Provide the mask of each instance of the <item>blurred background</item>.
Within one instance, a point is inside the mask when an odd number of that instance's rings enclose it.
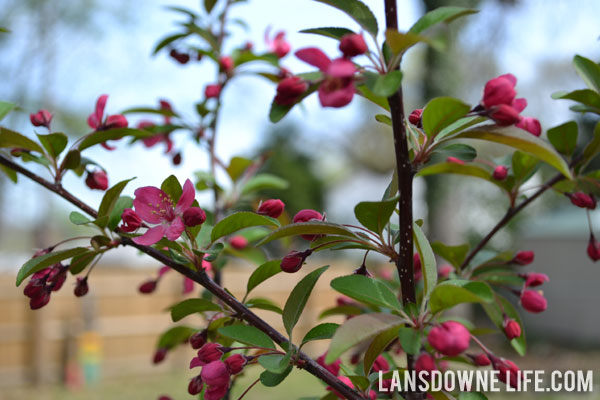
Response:
[[[21,289],[14,287],[14,274],[35,250],[77,233],[66,217],[73,207],[24,179],[15,186],[2,174],[0,186],[0,399],[157,398],[160,393],[186,399],[187,378],[194,374],[186,370],[191,352],[181,348],[156,367],[150,363],[158,334],[169,326],[170,318],[163,310],[181,298],[181,280],[171,273],[152,296],[139,296],[136,286],[155,275],[160,266],[124,248],[105,257],[94,273],[89,296],[74,300],[69,289],[57,294],[46,308],[31,313]],[[44,107],[54,113],[53,126],[75,138],[87,132],[86,120],[100,94],[109,94],[107,110],[110,115],[134,106],[153,106],[167,98],[178,112],[193,118],[195,102],[216,74],[211,64],[192,62],[180,66],[165,54],[150,56],[155,43],[172,30],[175,15],[164,7],[177,4],[197,10],[199,1],[41,0],[0,0],[0,25],[12,31],[0,34],[0,99],[20,104],[20,109],[1,123],[31,136],[28,114]],[[410,51],[403,63],[406,111],[422,107],[428,99],[441,95],[453,95],[473,105],[479,102],[485,81],[507,71],[518,77],[518,95],[530,103],[524,114],[539,118],[544,130],[569,120],[577,120],[584,138],[596,122],[569,111],[567,101],[552,101],[551,93],[585,87],[570,64],[575,53],[600,61],[600,2],[594,0],[564,1],[525,0],[399,0],[400,28],[406,30],[426,11],[446,4],[473,7],[481,11],[447,27],[448,49],[443,54],[420,45]],[[313,95],[276,125],[269,123],[268,110],[275,91],[273,84],[257,76],[234,79],[226,89],[216,150],[225,161],[236,155],[251,157],[268,150],[273,155],[265,168],[291,181],[289,190],[272,194],[284,200],[291,215],[303,207],[326,211],[329,220],[351,223],[356,202],[381,199],[394,164],[391,130],[374,121],[375,109],[358,97],[345,109],[322,109]],[[600,269],[585,256],[588,235],[585,211],[550,193],[494,238],[491,248],[535,250],[537,260],[527,269],[549,274],[551,281],[543,287],[550,306],[542,315],[524,316],[529,348],[526,358],[518,357],[499,334],[485,340],[524,369],[600,369],[600,320],[598,316]],[[429,238],[453,245],[482,237],[504,213],[507,203],[493,185],[447,175],[416,182],[415,217],[426,218]],[[329,54],[337,53],[335,40],[298,33],[303,28],[327,26],[359,27],[342,13],[317,2],[251,0],[233,9],[232,18],[243,18],[249,26],[232,28],[230,43],[253,42],[256,49],[266,49],[264,30],[285,30],[293,49],[316,45]],[[99,147],[90,150],[88,155],[108,170],[111,184],[136,175],[136,186],[157,185],[172,173],[182,181],[208,168],[208,159],[195,144],[176,134],[174,138],[184,157],[176,168],[160,149],[116,142],[119,150],[111,153]],[[334,265],[315,291],[299,331],[311,327],[322,309],[332,306],[336,298],[326,282],[357,267],[361,254],[348,253],[345,257],[325,261]],[[308,375],[295,371],[291,378],[275,389],[255,388],[246,398],[287,398],[291,389],[300,396],[320,395],[322,387]],[[235,294],[242,294],[250,265],[237,265],[225,274],[225,286]],[[283,304],[297,277],[292,275],[275,286],[264,285],[259,294]],[[97,205],[103,193],[90,191],[77,176],[68,175],[63,184],[92,205]],[[283,61],[288,69],[298,73],[309,69],[290,53]],[[365,0],[383,26],[383,1]],[[373,258],[373,268],[391,268],[384,261]],[[532,187],[542,182],[544,170],[531,179]],[[211,197],[198,194],[199,203],[209,205]],[[600,227],[600,212],[591,214],[594,225]],[[255,372],[249,370],[243,380],[253,382]],[[308,350],[317,356],[325,348],[316,346]],[[594,394],[576,398],[600,398],[598,385]],[[479,315],[478,309],[464,309],[464,313]],[[276,325],[278,318],[265,314]],[[548,398],[567,398],[560,393]]]

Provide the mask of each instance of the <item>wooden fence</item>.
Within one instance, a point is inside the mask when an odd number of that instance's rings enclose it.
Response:
[[[156,275],[156,269],[127,268],[114,265],[103,265],[96,268],[90,281],[90,292],[84,298],[75,298],[72,293],[74,278],[70,275],[60,291],[53,293],[51,302],[41,310],[31,311],[28,306],[28,300],[22,293],[22,287],[15,288],[15,277],[11,274],[0,274],[0,386],[67,381],[81,379],[81,364],[97,365],[96,370],[87,370],[86,374],[106,376],[155,372],[185,367],[194,353],[189,346],[182,346],[169,354],[163,363],[154,367],[151,362],[158,335],[173,324],[165,308],[182,299],[182,277],[174,272],[166,274],[152,295],[140,295],[136,288],[144,281]],[[347,265],[333,265],[318,282],[295,332],[295,337],[300,337],[315,324],[321,311],[334,305],[336,294],[328,285],[334,277],[350,273],[354,267]],[[305,273],[280,275],[263,283],[253,291],[253,297],[267,297],[282,307],[295,284]],[[226,269],[224,276],[225,287],[238,297],[243,296],[252,268],[233,267]],[[258,314],[279,329],[283,330],[280,314],[258,310]],[[189,316],[181,322],[191,325],[204,326],[201,316]],[[312,346],[306,346],[309,353],[324,352],[323,343],[316,343]],[[341,322],[340,317],[326,319],[332,322]]]

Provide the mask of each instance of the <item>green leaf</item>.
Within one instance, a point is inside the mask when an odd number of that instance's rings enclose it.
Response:
[[[16,107],[16,104],[4,101],[0,101],[0,121]]]
[[[459,100],[451,97],[437,97],[428,102],[423,111],[422,120],[423,128],[428,137],[434,137],[445,128],[462,118],[470,111],[471,107]]]
[[[45,268],[62,261],[84,253],[88,251],[88,249],[81,247],[77,247],[69,249],[57,251],[33,258],[22,265],[17,274],[16,282],[16,286],[18,286],[29,276]]]
[[[255,346],[267,348],[275,348],[273,341],[263,332],[254,326],[238,324],[237,325],[233,325],[222,327],[218,329],[219,334],[239,342],[251,346]]]
[[[133,199],[128,196],[120,196],[117,200],[113,209],[110,214],[107,226],[111,231],[115,230],[120,222],[122,218],[123,211],[127,208],[132,208],[133,204]]]
[[[338,27],[322,27],[318,28],[314,28],[301,30],[300,33],[315,34],[339,40],[344,36],[348,34],[353,34],[354,32],[346,28]]]
[[[456,268],[460,267],[464,261],[468,253],[470,248],[469,244],[466,244],[454,246],[448,246],[439,241],[431,243],[433,251],[438,255],[447,261],[451,264]]]
[[[311,329],[307,332],[302,340],[302,344],[312,341],[330,339],[334,334],[340,325],[336,323],[321,323]]]
[[[175,34],[164,37],[154,48],[152,52],[152,55],[156,55],[159,51],[167,46],[173,42],[179,39],[187,37],[191,33],[177,33],[179,34]]]
[[[449,173],[474,177],[485,180],[495,185],[504,190],[509,191],[510,189],[506,181],[499,181],[493,178],[492,173],[486,169],[475,165],[469,164],[462,165],[460,164],[449,162],[442,163],[434,164],[420,170],[416,175],[416,177],[440,174],[445,174]]]
[[[370,278],[362,275],[349,275],[333,279],[330,284],[333,289],[351,298],[366,304],[389,308],[399,310],[401,306],[397,298],[385,284],[374,278]]]
[[[161,190],[167,194],[171,199],[174,204],[176,204],[181,196],[183,191],[182,187],[178,180],[174,175],[171,175],[162,182],[161,186]]]
[[[594,134],[592,140],[588,143],[584,149],[583,154],[583,162],[582,160],[583,165],[587,164],[590,161],[600,152],[600,123],[597,123],[594,129]]]
[[[109,216],[114,208],[121,193],[127,184],[127,183],[136,178],[131,178],[133,179],[124,180],[114,185],[114,186],[107,190],[101,202],[98,212],[98,216],[97,221],[106,216],[106,222],[99,222],[99,226],[104,227],[108,224],[108,220]]]
[[[577,72],[587,85],[591,89],[595,90],[596,92],[600,92],[600,66],[591,60],[581,56],[576,55],[573,60],[574,65]]]
[[[269,120],[274,123],[278,122],[289,113],[293,107],[318,89],[319,85],[315,84],[310,84],[308,88],[298,99],[295,104],[289,105],[281,105],[275,102],[274,100],[272,101],[269,113]],[[319,72],[314,76],[307,74],[299,74],[298,76],[302,77],[306,81],[316,80],[323,75]]]
[[[488,303],[494,300],[494,296],[493,292],[489,286],[482,282],[476,282],[460,280],[450,280],[440,284],[432,291],[429,304],[433,314],[461,303]]]
[[[260,380],[263,385],[267,387],[274,387],[280,384],[289,375],[293,368],[294,367],[290,366],[281,374],[276,374],[272,372],[268,371],[264,371],[260,376]]]
[[[117,129],[113,129],[94,132],[85,137],[80,143],[78,147],[78,151],[82,151],[92,146],[111,140],[115,140],[130,136],[137,139],[153,136],[156,134],[145,130],[141,130],[129,128],[119,128]]]
[[[293,289],[288,298],[284,307],[282,317],[284,326],[289,336],[292,337],[292,331],[299,319],[301,314],[316,283],[319,278],[330,266],[324,266],[313,271],[305,276]]]
[[[458,397],[458,400],[487,400],[487,397],[483,394],[479,392],[461,392]]]
[[[407,50],[413,46],[421,42],[431,42],[428,38],[409,32],[405,33],[400,32],[394,29],[388,29],[385,33],[387,45],[390,47],[394,54],[398,55],[402,54]]]
[[[69,170],[74,170],[78,168],[80,166],[81,162],[81,155],[79,151],[77,150],[70,150],[66,155],[62,162],[62,167],[65,169]]]
[[[435,138],[435,142],[440,141],[447,136],[453,135],[472,126],[479,124],[479,123],[487,121],[487,118],[479,116],[471,116],[462,118],[449,125],[437,134]]]
[[[253,298],[248,300],[247,300],[246,304],[248,308],[255,308],[263,310],[270,311],[280,314],[284,311],[272,301],[264,298]]]
[[[424,297],[427,298],[431,293],[437,282],[437,276],[438,274],[435,256],[428,240],[417,223],[413,223],[413,235],[416,247],[421,260],[424,282]]]
[[[281,272],[280,260],[274,260],[265,263],[258,267],[251,275],[248,280],[247,285],[247,294],[257,286],[261,283],[273,276]]]
[[[217,0],[204,0],[204,7],[207,13],[210,14],[217,2]]]
[[[0,148],[22,148],[27,150],[34,151],[39,153],[43,153],[42,148],[35,142],[23,135],[14,131],[1,127],[0,128]]]
[[[524,182],[528,180],[533,174],[539,162],[537,158],[529,154],[524,153],[520,151],[514,151],[512,158],[512,162],[513,174],[515,178],[519,182]]]
[[[373,364],[376,359],[397,337],[397,330],[396,326],[382,332],[376,336],[370,344],[368,348],[365,353],[363,364],[363,371],[365,376],[369,376],[369,372]]]
[[[504,314],[518,322],[522,328],[523,328],[522,321],[518,312],[512,304],[507,299],[500,295],[496,295],[496,299],[500,301],[500,306],[496,303],[482,304],[484,310],[490,319],[497,327],[501,331],[505,330],[503,329]],[[511,340],[511,344],[518,354],[524,356],[526,352],[526,341],[524,328],[522,329],[521,337]]]
[[[69,271],[74,275],[78,274],[84,270],[94,259],[98,255],[95,251],[90,250],[74,257],[72,259],[69,266]]]
[[[576,121],[570,121],[552,128],[547,131],[547,136],[550,142],[559,153],[569,156],[571,156],[576,148],[578,132],[578,127]]]
[[[213,228],[211,234],[211,240],[213,242],[222,237],[233,233],[245,228],[256,226],[279,226],[279,222],[273,218],[261,215],[251,212],[242,211],[229,215],[217,223]]]
[[[388,330],[395,328],[399,328],[403,323],[403,319],[395,315],[382,313],[371,313],[356,316],[348,320],[338,328],[332,339],[325,361],[328,364],[333,362],[349,349]]]
[[[452,137],[454,139],[475,139],[488,141],[503,144],[531,154],[555,168],[569,179],[573,178],[565,161],[549,144],[525,131],[515,127],[498,127],[494,125],[484,125],[470,130],[464,131]]]
[[[260,365],[264,367],[266,370],[276,374],[281,374],[286,370],[290,363],[291,353],[286,353],[285,355],[277,354],[263,356],[259,357],[258,361]]]
[[[477,151],[472,147],[468,145],[460,143],[455,143],[444,147],[435,151],[445,155],[446,156],[451,156],[459,159],[465,161],[469,162],[475,159],[477,155]]]
[[[375,118],[376,121],[389,126],[392,126],[392,122],[391,118],[387,115],[383,114],[377,114],[376,113]]]
[[[366,85],[361,85],[357,87],[358,94],[387,111],[390,111],[389,103],[386,97],[378,96],[373,93]]]
[[[170,307],[170,312],[173,322],[176,322],[191,314],[199,313],[207,311],[222,311],[221,307],[217,304],[205,299],[201,298],[195,298],[191,299],[187,299]]]
[[[17,183],[18,181],[18,177],[16,171],[3,165],[0,165],[0,170],[2,170],[12,182]]]
[[[409,327],[401,327],[397,332],[402,349],[408,354],[415,355],[419,353],[421,348],[421,335],[419,331]]]
[[[377,35],[378,29],[377,20],[370,10],[365,4],[358,0],[315,0],[327,4],[344,12],[357,22],[359,25],[374,36]]]
[[[261,246],[274,240],[290,236],[309,234],[324,234],[337,235],[350,238],[358,239],[359,237],[349,229],[337,224],[321,221],[312,221],[308,222],[305,222],[286,225],[274,231],[255,245]]]
[[[267,189],[283,190],[288,188],[289,184],[286,180],[272,174],[262,173],[263,174],[258,174],[248,180],[241,189],[241,193],[244,195],[255,191]]]
[[[179,115],[172,110],[164,108],[142,107],[135,107],[133,108],[129,108],[121,112],[121,114],[143,113],[146,114],[153,114],[171,117],[176,117]],[[157,133],[150,128],[158,128],[158,126],[152,127],[145,128],[155,133]]]
[[[319,320],[329,316],[336,315],[359,315],[364,311],[360,307],[356,306],[337,306],[335,307],[329,308],[325,310],[319,315]]]
[[[253,161],[249,159],[241,157],[233,157],[230,162],[226,170],[232,181],[237,181],[247,168],[253,164]]]
[[[448,6],[450,7],[439,7],[429,12],[422,17],[410,28],[409,32],[412,33],[418,34],[440,23],[448,23],[460,17],[478,12],[477,10],[459,7]]]
[[[73,211],[69,214],[69,218],[70,222],[76,225],[83,225],[88,224],[94,222],[86,216],[81,213],[77,211]]]
[[[49,133],[51,134],[44,135],[38,134],[37,137],[39,138],[40,142],[47,151],[49,156],[53,158],[57,158],[60,154],[66,147],[68,140],[67,136],[63,133]]]
[[[366,87],[376,96],[384,97],[387,98],[397,92],[402,82],[402,72],[398,70],[393,70],[384,75],[372,72],[365,72],[364,74]]]
[[[398,203],[398,195],[388,200],[377,202],[361,202],[356,205],[354,212],[357,219],[363,226],[376,233],[380,234],[388,223]]]
[[[169,329],[160,336],[157,343],[157,348],[165,348],[170,349],[186,341],[193,334],[198,330],[192,327],[184,326],[176,326]]]
[[[553,99],[564,99],[573,100],[583,104],[584,105],[590,107],[592,112],[600,113],[600,94],[594,90],[588,89],[582,89],[569,92],[565,92],[563,91],[551,94]]]

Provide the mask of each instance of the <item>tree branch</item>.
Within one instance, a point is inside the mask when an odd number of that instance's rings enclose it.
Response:
[[[154,248],[136,244],[130,238],[121,236],[121,244],[134,247],[163,264],[167,265],[181,274],[200,284],[229,307],[246,322],[262,331],[278,344],[289,343],[286,337],[280,333],[216,283],[203,271],[192,270],[187,266],[178,263]],[[65,199],[92,217],[97,218],[97,212],[92,208],[58,185],[50,182],[17,164],[0,153],[0,164],[5,166],[29,178]],[[305,362],[303,368],[313,375],[325,382],[339,393],[352,400],[364,399],[359,393],[345,384],[303,352],[298,352],[299,358]]]

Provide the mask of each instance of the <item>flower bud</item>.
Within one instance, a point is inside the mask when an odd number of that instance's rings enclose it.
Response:
[[[219,97],[221,90],[221,85],[219,84],[210,84],[205,87],[205,97],[208,98],[215,98]]]
[[[596,261],[600,259],[600,243],[596,242],[595,238],[593,234],[590,234],[590,236],[587,249],[587,253],[590,259],[595,262]]]
[[[191,207],[184,211],[183,216],[183,221],[186,226],[191,227],[203,224],[206,220],[206,213],[199,207]]]
[[[542,285],[545,282],[549,281],[549,279],[548,275],[541,273],[537,273],[534,272],[530,273],[521,275],[522,277],[526,279],[525,286],[526,287],[533,287]]]
[[[438,271],[438,277],[443,278],[448,278],[449,274],[454,271],[454,267],[448,264],[445,264],[441,266]]]
[[[372,278],[373,275],[369,272],[367,268],[365,263],[364,262],[361,266],[353,271],[353,274],[358,275],[362,275],[368,277],[368,278]]]
[[[242,371],[243,367],[247,364],[247,359],[241,354],[233,354],[224,360],[224,364],[225,363],[230,374],[234,375]]]
[[[201,376],[203,382],[210,386],[228,386],[230,378],[230,374],[225,363],[219,360],[216,360],[209,363],[202,367]]]
[[[226,385],[218,386],[209,386],[206,390],[203,397],[204,400],[220,400],[224,398],[227,394],[229,387],[229,381]]]
[[[40,127],[38,126],[43,126],[49,129],[50,129],[50,124],[53,117],[53,116],[49,111],[45,110],[39,110],[38,112],[34,114],[30,114],[30,120],[33,126]]]
[[[174,400],[170,397],[165,395],[163,395],[159,397],[158,400]]]
[[[234,249],[241,250],[247,247],[249,242],[248,241],[245,237],[237,235],[229,239],[229,243]]]
[[[228,75],[229,75],[233,72],[234,64],[233,60],[231,57],[227,56],[222,56],[219,60],[219,64],[220,70],[224,72]]]
[[[308,88],[308,84],[301,78],[297,76],[292,76],[282,79],[277,86],[277,91],[274,100],[276,104],[284,106],[288,106],[294,104],[300,97]]]
[[[314,210],[310,209],[303,209],[298,212],[293,218],[293,222],[296,223],[306,222],[315,220],[318,221],[323,221],[325,217],[318,212]],[[320,235],[309,235],[305,234],[300,236],[306,240],[312,241],[322,236]]]
[[[338,379],[344,383],[346,385],[351,388],[354,388],[354,385],[350,379],[346,376],[339,376]],[[330,391],[337,397],[341,399],[345,399],[346,397],[339,393],[334,389],[330,386],[329,386],[325,389],[329,391]]]
[[[105,172],[101,170],[97,170],[93,172],[88,172],[85,182],[87,186],[91,189],[101,190],[105,191],[108,187],[108,178]]]
[[[516,78],[511,74],[506,74],[490,80],[485,84],[482,103],[485,108],[501,105],[511,105],[516,95],[516,92],[514,88],[516,84]]]
[[[190,344],[193,349],[200,349],[207,341],[207,336],[208,332],[205,328],[204,330],[197,332],[190,336],[189,340]]]
[[[285,39],[285,32],[281,31],[277,33],[272,41],[268,40],[267,41],[271,51],[276,54],[278,58],[282,58],[290,52],[291,48],[289,43]]]
[[[337,306],[341,307],[344,306],[349,306],[356,305],[356,304],[353,300],[346,296],[339,296],[336,298],[336,302]]]
[[[106,121],[104,125],[104,129],[107,130],[112,129],[125,128],[128,126],[128,122],[125,116],[118,114],[120,115],[111,115],[106,118]]]
[[[413,267],[414,277],[415,281],[418,281],[422,279],[422,265],[419,254],[418,252],[415,252],[413,256]]]
[[[222,357],[223,353],[223,347],[218,343],[205,343],[198,351],[198,359],[205,364],[218,360]]]
[[[177,152],[177,153],[173,155],[172,160],[173,165],[180,165],[182,161],[182,157],[181,152]]]
[[[534,313],[539,313],[545,311],[547,307],[547,301],[540,292],[532,290],[525,290],[521,295],[520,300],[522,305],[525,310]]]
[[[514,263],[521,265],[526,265],[531,264],[534,260],[535,253],[532,251],[519,251],[515,256],[512,261]]]
[[[56,291],[60,290],[66,279],[67,272],[69,268],[68,266],[65,266],[60,263],[56,263],[51,269],[47,281],[49,287],[52,291]]]
[[[417,374],[422,371],[433,372],[431,371],[437,370],[434,357],[428,353],[423,353],[415,360],[415,369]],[[429,373],[425,376],[429,377]]]
[[[256,212],[261,215],[265,215],[274,218],[278,218],[283,213],[285,205],[281,200],[277,199],[271,199],[265,201],[260,204]]]
[[[120,228],[123,232],[127,232],[128,233],[136,231],[142,225],[142,220],[133,209],[129,208],[124,209],[121,217],[123,222]]]
[[[384,373],[389,372],[390,368],[388,361],[381,355],[379,355],[375,360],[372,367],[372,372],[377,372],[381,371]]]
[[[510,106],[502,104],[498,106],[493,107],[489,115],[490,118],[495,121],[498,126],[508,126],[516,124],[520,122],[522,118],[517,110]]]
[[[363,54],[368,50],[366,43],[362,35],[358,34],[350,33],[352,34],[347,34],[341,37],[339,47],[345,57],[349,58]]]
[[[481,353],[475,356],[470,356],[474,362],[477,366],[486,366],[491,364],[491,362],[488,356],[484,353]]]
[[[455,157],[449,156],[446,161],[450,163],[456,163],[454,164],[464,165],[465,163],[464,161]]]
[[[150,280],[143,283],[139,286],[138,291],[143,294],[148,294],[153,293],[156,289],[157,285],[157,281],[155,280]]]
[[[493,360],[494,364],[494,369],[499,371],[498,379],[508,385],[513,387],[517,387],[518,383],[519,375],[519,368],[516,364],[509,360],[497,358]]]
[[[190,55],[185,53],[181,53],[174,49],[172,49],[169,54],[169,55],[179,63],[183,65],[184,64],[188,63],[190,59]]]
[[[504,332],[509,341],[513,339],[521,336],[521,327],[518,322],[514,320],[507,317],[504,318],[503,326]]]
[[[311,254],[312,254],[312,250],[309,249],[303,252],[292,251],[287,254],[282,260],[280,266],[283,272],[293,273],[297,272],[301,268],[304,263],[306,258]]]
[[[89,290],[88,282],[87,281],[87,277],[82,278],[77,276],[77,280],[76,285],[74,291],[74,295],[77,297],[81,297],[87,294]]]
[[[318,364],[327,370],[331,373],[336,376],[338,376],[340,371],[341,359],[336,359],[333,363],[329,364],[325,364],[325,360],[327,353],[326,351],[325,353],[318,357],[316,361]]]
[[[442,354],[449,356],[455,356],[463,352],[469,347],[470,339],[470,333],[461,323],[454,321],[446,321],[440,325],[432,328],[429,333],[428,337],[428,341],[431,346]]]
[[[44,289],[35,296],[30,298],[30,308],[31,310],[35,310],[41,308],[49,303],[51,291],[46,289]]]
[[[522,129],[527,131],[533,135],[539,137],[541,134],[542,128],[541,130],[541,125],[538,119],[530,117],[524,117],[515,125],[518,127]]]
[[[409,122],[414,125],[418,127],[422,125],[421,121],[423,110],[424,109],[414,109],[410,114],[408,118]]]
[[[585,193],[581,192],[576,192],[571,194],[565,192],[565,194],[570,200],[572,204],[578,207],[583,208],[590,209],[592,210],[596,208],[597,203],[593,195],[589,195]]]
[[[158,348],[154,354],[153,359],[153,364],[158,364],[162,362],[165,359],[168,352],[168,349],[164,347],[160,348]]]
[[[493,175],[492,175],[495,180],[501,181],[505,180],[508,174],[508,168],[503,165],[499,165],[494,168]]]
[[[45,291],[46,289],[45,281],[44,281],[37,279],[31,279],[27,284],[25,287],[23,292],[25,296],[29,297],[30,299],[41,295],[42,291]]]
[[[196,395],[200,393],[202,391],[203,387],[203,382],[200,375],[199,375],[195,377],[189,382],[188,389],[188,393],[191,395]]]

